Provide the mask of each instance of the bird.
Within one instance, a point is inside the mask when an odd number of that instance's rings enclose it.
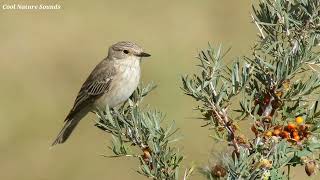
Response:
[[[97,64],[83,84],[80,89],[72,107],[65,119],[63,127],[52,144],[51,147],[55,145],[64,143],[69,137],[82,118],[90,112],[95,112],[98,110],[105,109],[106,107],[113,108],[126,101],[132,94],[139,84],[141,73],[140,66],[140,62],[143,57],[147,57],[152,56],[145,52],[140,46],[133,42],[127,41],[122,41],[112,45],[109,48],[107,57]]]

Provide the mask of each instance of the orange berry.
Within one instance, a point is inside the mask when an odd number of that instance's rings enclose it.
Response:
[[[265,134],[265,136],[270,137],[272,136],[272,132],[271,131],[267,131]]]
[[[299,136],[299,135],[298,131],[295,131],[292,133],[293,137],[298,136]]]
[[[287,127],[289,131],[293,131],[298,127],[296,125],[292,123],[288,123]]]
[[[275,136],[279,136],[281,132],[281,130],[279,129],[275,129],[273,132],[273,133]]]
[[[297,141],[301,140],[299,139],[301,138],[297,135],[298,136],[294,136],[294,140]]]
[[[295,122],[299,125],[303,123],[304,121],[304,119],[300,116],[299,116],[295,118]]]

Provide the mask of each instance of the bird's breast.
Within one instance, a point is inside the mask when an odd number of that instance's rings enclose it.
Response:
[[[137,87],[139,83],[140,77],[140,67],[139,62],[136,64],[123,65],[121,64],[116,67],[117,71],[117,73],[112,80],[109,90],[100,98],[96,101],[96,105],[101,109],[105,108],[106,106],[107,105],[112,108],[122,103],[128,99],[132,94]]]

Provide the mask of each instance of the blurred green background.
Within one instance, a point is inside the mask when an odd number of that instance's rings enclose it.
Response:
[[[136,172],[138,161],[125,158],[115,159],[103,158],[98,154],[112,154],[107,148],[111,136],[94,127],[94,115],[88,115],[80,124],[67,143],[49,150],[49,146],[62,126],[65,117],[72,105],[75,97],[82,83],[96,64],[106,56],[108,47],[117,41],[128,40],[136,42],[153,55],[142,63],[142,82],[155,82],[159,87],[146,98],[146,103],[166,113],[167,120],[175,120],[183,138],[177,145],[185,155],[185,166],[193,164],[204,166],[209,162],[210,157],[218,155],[218,149],[210,138],[208,129],[199,127],[204,123],[194,118],[198,116],[192,109],[196,103],[184,95],[180,89],[180,75],[196,71],[195,57],[201,48],[206,48],[208,42],[215,44],[223,43],[225,47],[233,47],[228,57],[231,60],[237,56],[248,54],[255,40],[256,32],[250,17],[251,1],[192,0],[166,0],[156,1],[152,0],[126,1],[121,0],[69,1],[33,1],[9,0],[1,1],[1,9],[3,4],[61,4],[62,10],[0,10],[0,85],[0,179],[50,180],[61,179],[75,180],[96,179],[142,179]],[[204,179],[196,172],[192,179]]]

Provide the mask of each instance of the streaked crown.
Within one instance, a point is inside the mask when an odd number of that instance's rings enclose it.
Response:
[[[130,56],[142,57],[146,57],[151,56],[148,54],[143,52],[143,50],[140,46],[133,42],[126,41],[122,41],[113,45],[109,48],[108,57],[109,58],[114,60],[117,59],[124,59]]]

